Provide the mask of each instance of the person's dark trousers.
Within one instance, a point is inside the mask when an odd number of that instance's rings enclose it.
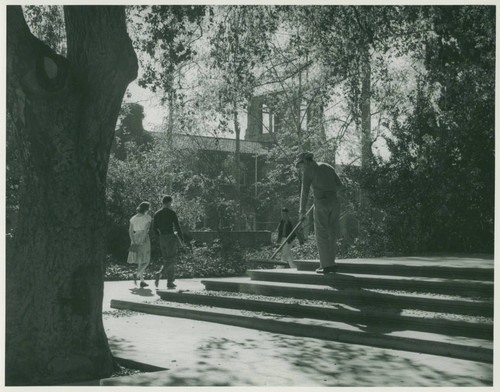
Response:
[[[320,262],[320,268],[331,267],[335,267],[336,251],[337,228],[340,214],[340,205],[337,197],[332,194],[326,194],[319,197],[315,197],[314,222],[316,239]]]
[[[177,237],[173,234],[165,234],[159,236],[160,248],[161,252],[163,261],[163,266],[161,272],[166,276],[167,280],[167,285],[173,285],[175,278],[175,264],[177,260]]]

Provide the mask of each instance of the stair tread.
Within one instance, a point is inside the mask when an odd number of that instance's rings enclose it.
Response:
[[[371,317],[396,319],[403,318],[410,320],[436,320],[444,322],[449,322],[471,326],[480,325],[489,326],[493,326],[493,318],[488,317],[456,315],[452,313],[435,312],[401,308],[396,309],[391,307],[369,306],[358,307],[354,305],[350,305],[334,302],[329,302],[317,300],[305,300],[293,298],[279,297],[272,297],[260,295],[240,293],[236,296],[234,292],[216,292],[204,290],[203,292],[174,292],[166,290],[157,290],[159,295],[166,295],[172,301],[172,296],[200,297],[208,299],[216,297],[236,301],[258,303],[265,305],[276,306],[294,306],[300,309],[309,309],[313,311],[346,312],[353,314],[363,314]]]
[[[231,316],[242,316],[254,319],[274,320],[287,323],[291,323],[307,327],[313,327],[315,326],[327,328],[334,330],[354,332],[365,334],[375,334],[379,336],[409,339],[413,340],[440,343],[446,343],[471,348],[476,348],[493,349],[493,342],[489,340],[485,339],[445,335],[433,333],[414,331],[408,329],[396,330],[388,326],[377,328],[368,327],[364,325],[337,321],[312,319],[313,318],[301,318],[271,313],[254,311],[233,309],[211,306],[196,305],[159,300],[152,303],[146,304],[139,301],[122,301],[142,305],[158,306],[165,308],[171,307],[184,310],[189,309],[201,312],[216,313]]]
[[[257,280],[252,280],[248,277],[237,277],[235,278],[202,279],[200,283],[205,284],[205,282],[214,283],[227,283],[232,284],[255,285],[301,289],[309,290],[317,292],[329,292],[333,293],[337,292],[346,293],[352,290],[358,292],[361,290],[354,289],[339,289],[326,285],[313,284],[295,283]],[[408,298],[424,298],[451,301],[457,301],[481,304],[492,304],[492,301],[488,300],[477,300],[472,298],[454,297],[443,295],[439,295],[437,298],[434,294],[426,293],[403,292],[399,291],[395,294],[390,292],[390,290],[385,290],[386,292],[382,292],[384,290],[364,289],[362,291],[366,293],[377,293]]]
[[[246,271],[249,273],[265,274],[288,275],[297,275],[316,276],[320,279],[332,279],[333,281],[338,277],[350,277],[358,279],[367,279],[393,281],[402,280],[400,281],[439,283],[445,283],[449,284],[456,283],[465,283],[475,285],[494,286],[494,282],[463,279],[422,277],[414,277],[394,275],[370,274],[364,274],[340,272],[335,273],[335,275],[323,276],[313,271],[303,271],[292,269],[254,269]]]
[[[482,270],[493,270],[494,266],[494,259],[474,258],[444,257],[439,258],[433,257],[405,257],[401,258],[395,257],[381,257],[383,258],[355,259],[337,259],[336,263],[340,265],[353,265],[384,266],[413,267],[417,268],[422,267],[427,267],[448,269]],[[319,264],[319,260],[303,259],[297,259],[294,261],[301,263]],[[472,262],[475,265],[471,266]]]

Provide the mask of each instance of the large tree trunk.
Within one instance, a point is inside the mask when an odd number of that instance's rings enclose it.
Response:
[[[13,245],[8,247],[6,265],[6,383],[10,385],[47,385],[109,376],[112,371],[113,361],[102,323],[103,272],[105,256],[104,230],[105,214],[105,188],[109,154],[114,134],[114,129],[126,86],[137,76],[137,59],[127,34],[124,7],[65,7],[68,44],[68,59],[59,56],[31,34],[19,6],[8,6],[7,11],[7,107],[15,126],[15,135],[20,151],[23,179],[20,191],[20,212]]]

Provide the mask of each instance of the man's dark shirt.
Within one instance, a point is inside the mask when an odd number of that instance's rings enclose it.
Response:
[[[164,207],[156,212],[154,216],[154,220],[153,227],[155,233],[166,234],[174,234],[174,225],[178,235],[181,239],[183,238],[182,233],[176,213],[172,210],[166,207]]]
[[[281,241],[282,237],[287,238],[290,233],[292,232],[293,228],[293,226],[290,220],[287,220],[281,219],[278,228],[278,241]],[[290,243],[294,240],[296,236],[295,233],[289,238],[288,243]]]

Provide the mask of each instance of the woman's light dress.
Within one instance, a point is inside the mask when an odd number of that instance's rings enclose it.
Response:
[[[140,244],[136,252],[129,252],[127,262],[133,264],[149,264],[150,261],[151,249],[149,234],[149,229],[151,225],[152,218],[147,214],[139,214],[139,213],[130,218],[131,243]]]

